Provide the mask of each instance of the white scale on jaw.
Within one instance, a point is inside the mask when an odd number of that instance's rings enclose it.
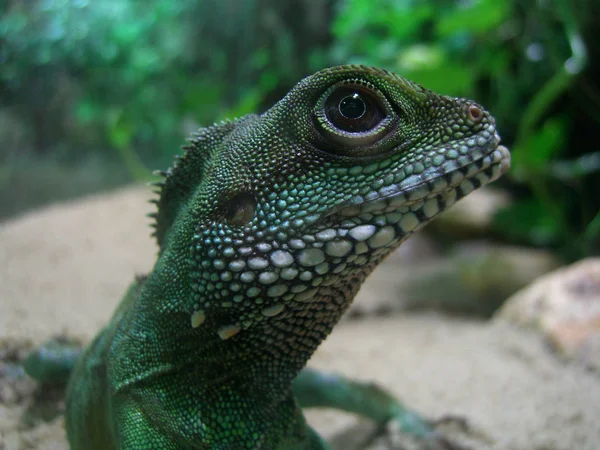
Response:
[[[231,297],[232,301],[209,300],[216,305],[197,303],[191,315],[191,326],[196,329],[206,322],[206,310],[213,306],[229,307],[235,303],[243,304],[249,308],[241,308],[242,314],[239,322],[220,326],[217,331],[218,336],[224,340],[231,338],[254,323],[275,317],[285,311],[287,302],[312,302],[319,293],[319,287],[328,276],[335,281],[346,268],[359,266],[367,261],[369,252],[378,254],[387,247],[394,246],[402,239],[476,188],[496,179],[503,171],[501,166],[508,152],[503,146],[498,146],[496,150],[465,167],[463,171],[455,170],[446,175],[423,183],[415,188],[403,191],[397,185],[398,193],[390,196],[391,186],[384,187],[370,195],[373,201],[353,204],[335,212],[340,218],[348,217],[336,226],[323,228],[313,234],[291,239],[285,243],[258,242],[251,246],[238,248],[228,247],[221,251],[222,259],[216,258],[211,264],[217,272],[219,280],[226,282],[222,295]],[[209,292],[198,292],[200,298]]]
[[[277,249],[261,256],[254,256],[245,261],[241,259],[235,259],[236,251],[222,252],[234,257],[229,263],[223,262],[212,266],[223,270],[220,274],[220,279],[230,281],[229,289],[244,292],[234,297],[234,302],[247,298],[255,299],[260,296],[268,300],[269,298],[300,302],[312,301],[319,291],[317,286],[312,285],[314,280],[330,273],[339,273],[345,269],[344,257],[349,257],[352,253],[361,254],[388,246],[397,238],[415,229],[420,223],[415,213],[408,212],[404,214],[387,214],[388,220],[386,225],[380,227],[370,224],[355,225],[348,229],[342,228],[338,229],[328,228],[315,233],[315,242],[291,245],[284,249]],[[229,324],[221,327],[216,331],[221,339],[230,339],[253,322],[246,320],[246,326],[242,324]],[[280,300],[273,304],[268,304],[259,311],[264,318],[274,317],[284,311],[286,304]],[[191,326],[196,328],[202,325],[206,318],[205,310],[197,307],[191,315]],[[250,284],[244,291],[243,284]],[[321,244],[320,248],[310,245]],[[256,282],[265,288],[257,287]],[[398,229],[392,224],[397,223]]]

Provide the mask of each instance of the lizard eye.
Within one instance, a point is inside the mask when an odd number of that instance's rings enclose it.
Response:
[[[349,146],[361,146],[372,144],[387,133],[393,117],[393,112],[384,95],[375,88],[364,82],[354,81],[336,85],[326,91],[317,105],[315,115],[318,126],[325,136],[337,143]]]
[[[331,124],[342,131],[353,132],[364,132],[373,129],[385,117],[385,113],[373,97],[364,92],[354,88],[341,87],[332,92],[325,101],[324,108],[325,115]]]

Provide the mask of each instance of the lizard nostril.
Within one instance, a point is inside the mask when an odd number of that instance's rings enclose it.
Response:
[[[472,121],[477,123],[481,121],[483,117],[484,114],[482,109],[478,106],[473,104],[469,104],[467,108],[467,112],[468,118]]]

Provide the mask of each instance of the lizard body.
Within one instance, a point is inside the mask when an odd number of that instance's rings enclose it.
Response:
[[[474,102],[438,95],[388,71],[360,66],[341,66],[323,70],[299,82],[282,100],[266,112],[206,128],[193,135],[183,155],[164,174],[156,216],[156,235],[160,248],[157,261],[148,278],[136,279],[110,321],[77,361],[67,389],[66,425],[71,449],[325,449],[329,447],[305,422],[300,406],[332,406],[364,414],[382,423],[396,418],[406,430],[427,437],[432,431],[389,395],[351,381],[302,369],[311,355],[335,325],[370,272],[408,236],[471,191],[499,177],[509,167],[509,152],[500,145],[493,118]]]

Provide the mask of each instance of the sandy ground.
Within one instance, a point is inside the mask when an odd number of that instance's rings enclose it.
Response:
[[[466,441],[473,449],[550,450],[591,450],[600,448],[600,380],[598,375],[558,360],[535,334],[504,324],[451,319],[430,314],[410,314],[342,321],[313,357],[311,364],[315,367],[336,371],[365,380],[374,380],[389,388],[408,404],[432,417],[453,414],[466,417],[475,430]],[[34,212],[0,226],[0,342],[41,342],[58,331],[88,340],[107,319],[134,274],[146,272],[153,263],[155,248],[149,237],[146,214],[151,208],[144,200],[149,197],[145,189],[135,187]],[[67,449],[61,416],[48,423],[23,424],[22,415],[27,402],[26,398],[14,402],[0,401],[0,450],[45,449]],[[309,412],[309,420],[322,434],[336,442],[336,448],[353,448],[351,443],[363,439],[368,431],[365,424],[353,416],[332,411]],[[378,295],[377,286],[367,285],[356,301],[366,301]],[[385,439],[376,443],[375,448],[395,448]]]

